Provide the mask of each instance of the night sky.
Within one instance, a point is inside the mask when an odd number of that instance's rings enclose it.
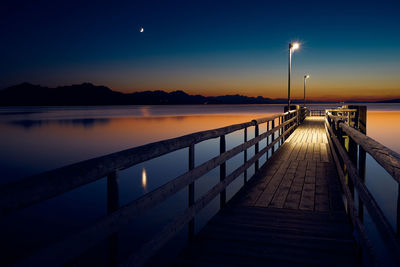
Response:
[[[307,73],[312,75],[308,82],[308,95],[315,99],[333,99],[338,100],[400,98],[400,1],[394,1],[170,1],[144,1],[3,1],[0,7],[0,88],[23,82],[29,82],[46,86],[68,85],[86,82],[107,86],[114,90],[127,92],[149,90],[179,90],[204,95],[239,94],[277,98],[287,96],[287,46],[290,41],[300,41],[301,47],[293,55],[293,85],[292,97],[303,98],[303,75]],[[145,32],[140,33],[141,26]]]

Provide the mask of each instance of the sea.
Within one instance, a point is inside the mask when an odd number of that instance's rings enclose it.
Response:
[[[283,105],[183,105],[175,106],[162,105],[156,106],[10,107],[0,107],[0,185],[11,183],[43,172],[85,160],[146,144],[197,132],[249,121],[283,111]],[[44,247],[88,226],[107,215],[107,182],[104,178],[28,208],[0,220],[0,237],[3,262],[7,264],[15,262],[18,257],[29,255],[35,249]],[[119,197],[120,205],[127,204],[173,179],[188,170],[188,149],[182,149],[160,157],[138,164],[120,172]],[[187,188],[163,203],[140,216],[119,231],[118,247],[120,259],[125,258],[187,207]],[[400,122],[400,104],[358,104],[367,106],[367,135],[396,152],[400,153]],[[399,184],[367,153],[366,176],[365,183],[395,230]],[[195,145],[195,167],[219,154],[219,139],[211,139]],[[107,242],[106,240],[77,259],[78,265],[95,264],[102,266],[107,262]],[[196,182],[195,192],[196,200],[219,182],[219,169],[215,168]],[[219,209],[218,197],[208,205],[196,218],[196,232],[198,232]],[[187,238],[185,229],[172,241],[167,249],[159,255],[160,258],[176,253],[186,242]],[[235,147],[243,141],[243,130],[227,135],[227,150]],[[371,239],[375,240],[379,250],[379,237],[367,212],[364,222]],[[243,152],[227,161],[227,174],[243,164]],[[227,189],[227,198],[229,199],[243,186],[243,176],[239,176]],[[334,108],[340,106],[340,103],[307,105],[312,109]],[[254,154],[254,148],[249,148],[248,159]],[[247,171],[250,177],[254,172],[254,165]],[[249,128],[249,138],[254,137],[254,132]],[[261,164],[268,160],[263,156]]]

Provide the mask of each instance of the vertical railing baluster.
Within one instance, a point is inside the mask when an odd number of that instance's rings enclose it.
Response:
[[[194,206],[195,198],[195,189],[194,182],[193,182],[189,184],[188,189],[188,204],[190,208],[193,204]],[[189,145],[189,171],[193,169],[194,169],[195,161],[195,151],[194,144]],[[194,218],[189,222],[188,227],[188,238],[189,242],[192,242],[194,238],[195,232],[195,218]]]
[[[363,183],[365,183],[366,165],[366,153],[364,149],[359,145],[358,144],[359,149],[358,154],[358,168],[360,181]],[[358,201],[359,205],[358,210],[358,215],[362,223],[364,219],[364,205],[359,195],[358,197]]]
[[[285,117],[281,116],[280,115],[281,122],[279,123],[283,124]],[[281,140],[280,141],[282,146],[284,140],[284,136],[282,136]],[[281,131],[280,136],[283,135],[284,130],[283,131],[283,127],[281,127]]]
[[[108,175],[107,180],[107,215],[119,209],[119,182],[118,171],[116,170]],[[108,237],[109,255],[109,266],[118,266],[118,233],[113,233]]]
[[[270,136],[269,134],[266,138],[266,145],[268,148],[269,142],[269,140]],[[268,121],[266,122],[267,126],[267,131],[271,130],[270,129],[269,125],[270,123],[270,121]],[[269,148],[266,152],[266,161],[268,161],[269,152]]]
[[[225,179],[226,175],[226,162],[225,162],[220,165],[220,182],[221,182]],[[220,154],[224,153],[226,150],[226,144],[225,135],[221,135],[223,136],[220,136]],[[226,200],[226,189],[225,189],[221,191],[220,196],[220,208],[222,208],[225,206]]]
[[[398,191],[397,206],[396,223],[397,228],[396,231],[397,236],[400,237],[400,182],[398,185]]]
[[[275,119],[274,119],[270,122],[272,123],[271,128],[272,129],[276,128],[275,127]],[[273,143],[275,139],[275,130],[272,134],[272,138],[271,143]],[[275,145],[273,145],[272,148],[271,152],[271,156],[274,154],[275,150]]]
[[[348,154],[351,161],[356,167],[357,165],[357,145],[352,139],[350,136],[347,136],[348,140]],[[348,179],[348,184],[349,190],[351,194],[352,200],[350,200],[354,203],[355,190],[353,181],[351,180],[353,179]],[[348,210],[350,210],[349,202],[347,202],[348,204]]]
[[[259,136],[259,126],[257,122],[256,121],[255,130],[255,138]],[[259,162],[258,158],[255,162],[255,171],[256,173],[259,169]],[[255,145],[255,155],[258,154],[259,150],[259,143],[258,141]]]
[[[283,129],[282,132],[283,137],[282,138],[282,144],[285,142],[286,138],[285,132],[286,130],[286,125],[281,129]],[[286,122],[286,115],[284,115],[283,118],[283,123]]]
[[[247,142],[247,127],[245,127],[244,130],[244,142]],[[244,172],[244,184],[248,183],[247,182],[247,169],[245,169]],[[247,149],[245,149],[244,152],[244,165],[247,161]]]

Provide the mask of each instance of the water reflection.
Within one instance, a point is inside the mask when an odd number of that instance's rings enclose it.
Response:
[[[150,114],[150,110],[148,106],[144,106],[140,108],[140,110],[142,114],[143,117],[148,117],[152,114]]]
[[[142,187],[144,192],[146,193],[147,191],[147,173],[145,168],[143,168],[142,171]]]
[[[103,119],[86,118],[88,119],[73,119],[51,120],[19,120],[9,121],[8,124],[15,126],[21,127],[28,130],[32,128],[38,128],[51,125],[53,124],[57,124],[63,126],[68,126],[79,127],[83,126],[83,128],[91,128],[95,126],[96,125],[102,125],[106,124],[110,122],[110,119],[101,118]]]

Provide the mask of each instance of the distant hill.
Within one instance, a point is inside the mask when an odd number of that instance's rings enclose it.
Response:
[[[400,99],[390,99],[392,100],[388,100],[380,101],[380,103],[400,103]]]
[[[77,85],[65,86],[61,86],[54,88],[45,87],[28,83],[24,83],[13,86],[0,90],[0,106],[68,106],[91,105],[170,105],[193,104],[287,104],[287,99],[275,99],[260,97],[249,97],[241,95],[228,95],[212,97],[208,97],[200,95],[190,95],[182,91],[165,92],[160,90],[129,93],[123,93],[111,90],[110,88],[103,86],[96,86],[90,83],[84,83]],[[400,99],[378,101],[384,103],[400,103]],[[292,104],[302,103],[302,100],[293,100]],[[310,101],[313,103],[322,103],[317,101]],[[332,101],[328,103],[337,103],[337,101]]]
[[[6,88],[0,91],[0,106],[42,106],[81,105],[133,105],[137,104],[144,105],[163,105],[167,104],[171,105],[182,104],[259,104],[286,103],[285,99],[273,99],[261,97],[250,97],[239,95],[231,95],[212,97],[207,97],[199,95],[190,95],[182,91],[167,92],[161,91],[149,91],[129,93],[124,93],[113,91],[107,87],[103,86],[96,86],[90,83],[84,83],[79,85],[61,86],[54,88],[45,87],[28,83],[24,83]]]

